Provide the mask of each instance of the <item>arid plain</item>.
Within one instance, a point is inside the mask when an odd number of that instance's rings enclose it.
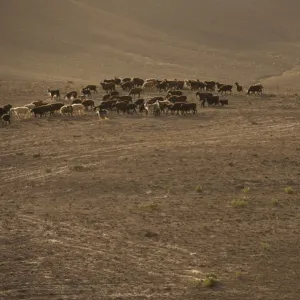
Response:
[[[11,0],[1,2],[0,91],[0,105],[10,103],[14,106],[47,99],[47,88],[59,88],[62,94],[74,89],[78,91],[86,84],[97,84],[99,91],[94,98],[97,103],[105,92],[99,86],[100,80],[117,76],[213,80],[233,84],[236,80],[246,88],[251,84],[259,82],[266,88],[264,97],[234,93],[228,97],[229,106],[221,108],[199,108],[195,116],[142,116],[109,114],[109,121],[99,122],[94,113],[71,117],[56,115],[50,118],[22,120],[0,129],[0,213],[1,237],[0,299],[298,299],[300,292],[299,284],[300,160],[300,113],[299,86],[299,51],[300,41],[298,13],[300,4],[292,0],[284,6],[282,1],[248,1],[243,4],[235,0],[228,0],[226,5],[218,1],[179,1],[175,6],[173,1],[112,1],[73,0],[31,1]],[[189,101],[197,101],[195,93],[184,89]],[[165,93],[146,92],[144,98]]]

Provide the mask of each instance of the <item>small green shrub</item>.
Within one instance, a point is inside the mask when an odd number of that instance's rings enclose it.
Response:
[[[212,274],[208,274],[204,280],[203,278],[202,285],[205,287],[212,288],[216,286],[219,282],[219,281],[216,275]]]
[[[71,170],[78,171],[76,172],[81,172],[85,171],[85,167],[81,165],[76,165],[72,167],[71,166]]]
[[[149,202],[151,203],[147,203],[139,205],[138,208],[143,210],[154,211],[159,211],[161,208],[160,204],[156,202]]]
[[[196,191],[197,193],[201,193],[203,191],[203,187],[200,185],[199,184],[196,188]]]
[[[244,197],[236,199],[235,199],[231,201],[231,205],[234,207],[242,208],[243,207],[247,207],[248,205],[248,200]]]
[[[267,250],[269,250],[271,246],[271,245],[265,242],[261,242],[260,245],[262,248],[262,249]]]
[[[280,204],[278,199],[272,199],[271,202],[272,205],[275,206],[279,206]]]
[[[250,191],[250,187],[246,187],[242,189],[242,192],[247,193]]]
[[[234,274],[236,274],[237,279],[241,280],[243,277],[243,275],[241,271],[238,271]]]
[[[293,188],[292,187],[289,187],[285,188],[285,193],[289,194],[293,194],[294,192]]]

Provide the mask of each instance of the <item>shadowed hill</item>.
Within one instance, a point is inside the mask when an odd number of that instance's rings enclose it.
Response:
[[[228,0],[225,5],[222,1],[177,1],[175,6],[172,0],[162,1],[113,0],[109,1],[83,0],[54,0],[50,1],[28,0],[7,0],[2,2],[0,13],[2,42],[0,48],[2,76],[16,75],[28,78],[38,78],[59,80],[72,79],[94,81],[98,83],[103,77],[118,76],[130,76],[182,78],[216,79],[226,81],[239,80],[248,84],[270,76],[275,79],[265,81],[276,87],[288,71],[291,81],[287,79],[289,86],[293,86],[298,77],[297,72],[290,74],[299,62],[297,58],[300,45],[299,21],[297,14],[300,8],[300,3],[292,0],[284,6],[281,1],[264,0],[260,1],[251,0],[242,4],[236,0]]]

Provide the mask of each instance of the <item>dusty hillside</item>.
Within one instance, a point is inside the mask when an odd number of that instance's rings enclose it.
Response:
[[[269,77],[274,77],[267,81],[273,87],[282,82],[286,81],[290,88],[295,88],[299,73],[291,71],[299,63],[297,59],[299,51],[300,39],[298,13],[300,5],[297,1],[289,1],[289,5],[282,5],[282,1],[274,1],[264,0],[259,2],[252,0],[242,4],[236,0],[226,1],[226,5],[219,1],[177,1],[175,6],[173,1],[138,1],[134,0],[114,1],[76,0],[30,1],[12,0],[2,2],[0,13],[0,29],[2,40],[0,48],[1,76],[5,78],[12,75],[28,78],[59,80],[72,79],[98,81],[104,77],[134,75],[146,77],[151,76],[184,78],[189,77],[209,78],[232,81],[237,78],[247,84]],[[289,74],[286,80],[285,73]]]

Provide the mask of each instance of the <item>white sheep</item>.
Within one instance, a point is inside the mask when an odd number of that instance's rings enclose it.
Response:
[[[23,115],[25,120],[27,116],[30,116],[30,110],[29,108],[24,106],[25,107],[19,107],[11,108],[10,110],[11,114],[15,115],[19,121],[20,118],[20,115]]]
[[[29,108],[29,110],[30,110],[36,107],[35,104],[32,103],[28,104],[27,104],[23,106]]]
[[[168,100],[164,100],[160,101],[158,99],[159,104],[161,104],[172,105],[173,103]]]
[[[158,99],[155,103],[151,104],[144,105],[146,106],[145,107],[148,111],[150,110],[153,115],[159,115],[160,113],[160,105]]]
[[[78,112],[78,114],[84,114],[85,112],[85,108],[83,104],[77,103],[76,104],[72,104],[73,110],[74,112]]]
[[[61,107],[60,112],[61,114],[65,114],[72,115],[73,113],[73,106],[71,105],[65,105]]]
[[[154,78],[149,78],[145,80],[145,82],[149,82],[151,81],[154,82],[152,81],[156,82],[156,79]]]

